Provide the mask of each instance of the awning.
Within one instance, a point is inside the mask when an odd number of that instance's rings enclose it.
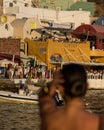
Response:
[[[81,37],[83,35],[88,36],[92,36],[93,37],[94,36],[99,38],[100,39],[104,39],[104,27],[99,25],[94,24],[92,25],[85,24],[81,25],[72,32],[72,34],[78,37]]]
[[[75,62],[72,61],[64,63],[65,64],[71,63],[75,64],[79,64],[89,66],[104,66],[104,63],[100,63],[90,62]]]

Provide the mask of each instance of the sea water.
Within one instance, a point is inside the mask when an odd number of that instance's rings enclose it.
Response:
[[[0,101],[0,130],[39,130],[40,123],[39,110],[39,106],[35,104],[18,103],[9,102],[5,102],[1,100]],[[94,113],[103,113],[104,115],[104,90],[89,90],[86,95],[86,98],[84,100],[86,105],[86,109]]]
[[[40,119],[39,116],[39,110],[38,105],[32,104],[28,104],[24,103],[26,104],[20,103],[22,104],[16,103],[15,103],[7,102],[9,103],[3,102],[1,100],[0,105],[0,130],[39,130]]]

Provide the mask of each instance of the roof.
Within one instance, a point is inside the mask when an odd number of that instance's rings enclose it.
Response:
[[[87,36],[88,35],[93,37],[94,36],[98,37],[100,39],[104,39],[104,27],[99,25],[94,24],[92,25],[84,24],[82,25],[81,25],[75,29],[72,33],[73,34],[76,36],[80,36],[83,35]]]
[[[104,26],[104,16],[100,16],[95,22],[95,24]]]
[[[72,63],[75,64],[79,64],[89,66],[103,66],[104,68],[104,63],[91,62],[75,62],[71,61],[67,63],[63,63],[66,64]]]
[[[12,23],[11,21],[11,25],[16,28],[19,27],[23,28],[25,23],[27,19],[15,19]]]

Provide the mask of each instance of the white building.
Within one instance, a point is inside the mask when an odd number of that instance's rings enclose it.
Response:
[[[22,7],[27,7],[31,6],[31,0],[3,0],[3,5],[4,9],[6,7],[17,7],[15,6]]]
[[[13,37],[13,28],[9,22],[5,22],[5,23],[0,22],[0,38],[6,38]]]
[[[90,24],[90,12],[88,11],[58,11],[46,9],[40,8],[25,7],[19,6],[21,7],[16,6],[18,7],[11,7],[13,8],[9,7],[5,8],[4,11],[5,14],[15,14],[16,16],[16,18],[33,18],[31,17],[38,18],[39,20],[43,19],[41,20],[47,20],[52,21],[56,23],[72,24],[73,24],[75,28],[81,25],[82,24]]]
[[[32,18],[28,18],[26,22],[25,21],[24,32],[23,31],[24,35],[23,39],[26,38],[35,39],[37,37],[38,39],[41,35],[39,32],[40,28],[41,30],[42,28],[38,19],[33,17]]]
[[[28,38],[33,39],[37,36],[38,37],[40,37],[40,32],[39,34],[37,30],[36,32],[36,29],[40,29],[41,27],[37,19],[35,18],[27,18],[29,19],[25,18],[21,18],[23,19],[16,19],[12,22],[11,23],[12,27],[14,28],[13,37],[15,38],[19,38],[23,39]]]
[[[31,0],[3,0],[3,14],[18,14],[19,12],[19,7],[31,7]]]

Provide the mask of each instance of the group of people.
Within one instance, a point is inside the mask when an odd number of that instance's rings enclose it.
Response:
[[[5,78],[10,79],[17,79],[28,78],[26,79],[31,78],[36,79],[45,78],[49,78],[50,76],[50,72],[47,68],[46,66],[37,65],[33,67],[29,67],[28,65],[27,67],[21,66],[17,66],[19,65],[14,66],[11,64],[9,64],[5,66]]]
[[[93,70],[95,69],[90,69],[90,71],[87,71],[87,75],[88,79],[104,79],[104,69],[96,70],[97,69]]]
[[[67,64],[63,65],[63,68],[56,73],[55,74],[52,81],[47,83],[48,84],[43,85],[41,90],[39,94],[39,103],[41,123],[40,129],[43,130],[104,130],[104,116],[103,114],[99,115],[90,112],[86,110],[84,105],[83,98],[85,95],[89,86],[87,80],[87,74],[83,66],[82,65],[70,63],[71,64]],[[58,87],[58,89],[65,102],[61,107],[57,106],[55,100],[54,96]]]
[[[47,41],[45,40],[50,39],[54,41],[61,42],[63,42],[72,43],[70,42],[74,43],[72,42],[79,43],[81,42],[81,40],[72,36],[63,35],[61,38],[58,36],[56,35],[55,37],[56,32],[53,37],[53,35],[45,36],[47,35],[41,35],[41,37],[36,36],[35,38],[31,38],[35,41]]]
[[[53,74],[56,70],[57,72],[57,70],[53,68],[54,69],[48,70],[46,66],[38,65],[37,65],[33,67],[27,67],[17,66],[19,65],[14,66],[11,64],[9,64],[5,66],[6,73],[5,74],[5,78],[14,79],[30,78],[36,79],[40,79],[45,78],[45,79],[49,78],[53,78]],[[89,69],[91,70],[86,70],[87,74],[87,78],[90,79],[104,79],[104,69],[98,69],[100,70],[94,69]]]

